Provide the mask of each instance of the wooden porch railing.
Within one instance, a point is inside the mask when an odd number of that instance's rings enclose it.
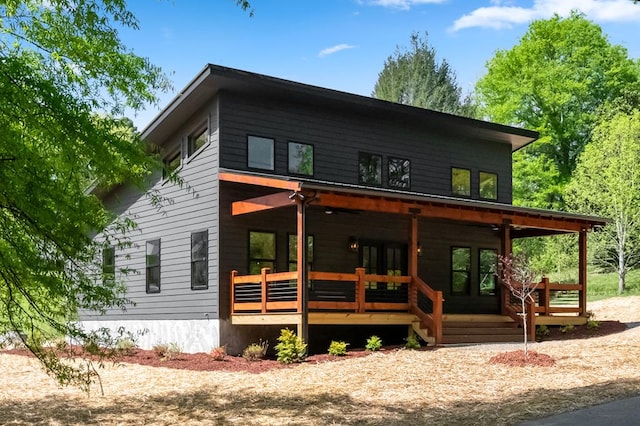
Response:
[[[364,268],[357,268],[354,273],[341,273],[309,271],[309,281],[322,290],[311,291],[308,306],[309,310],[355,312],[360,313],[376,311],[401,311],[414,313],[421,320],[421,327],[429,329],[438,344],[442,338],[442,292],[434,290],[418,277],[366,274]],[[268,268],[262,268],[261,274],[241,276],[235,271],[231,271],[231,313],[251,313],[300,312],[300,308],[296,272],[270,273]],[[376,297],[374,295],[378,286],[389,290]],[[388,296],[396,296],[393,301]]]
[[[524,327],[524,318],[520,299],[514,302],[510,288],[503,282],[499,279],[501,287],[501,294],[502,302],[501,304],[502,314],[511,317],[517,325]],[[535,340],[535,335],[536,323],[535,325],[536,314],[535,299],[530,297],[525,302],[527,329],[528,340]]]

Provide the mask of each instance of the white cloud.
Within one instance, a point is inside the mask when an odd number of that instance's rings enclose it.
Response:
[[[448,0],[369,0],[365,2],[372,5],[373,5],[404,10],[409,10],[413,6],[423,4],[433,4],[442,3]]]
[[[356,46],[342,43],[344,44],[342,44],[336,45],[322,50],[318,53],[318,57],[324,57],[335,53],[343,50],[355,48]]]
[[[585,14],[588,19],[599,22],[640,22],[640,6],[629,0],[534,0],[532,7],[520,7],[508,5],[510,2],[491,0],[492,6],[479,8],[461,17],[455,21],[450,30],[457,31],[466,28],[476,27],[497,29],[504,28],[510,28],[516,25],[527,23],[536,19],[545,19],[550,17],[555,13],[564,17],[569,15],[572,10],[578,10]]]

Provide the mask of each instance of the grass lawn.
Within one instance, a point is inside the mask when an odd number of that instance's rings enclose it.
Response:
[[[594,267],[589,267],[587,282],[587,295],[588,301],[594,301],[619,296],[617,291],[618,287],[618,276],[616,272],[605,273],[599,272]],[[625,292],[620,296],[629,296],[640,295],[640,269],[629,271],[626,278],[626,285]],[[553,282],[577,283],[577,271],[566,271],[566,272],[550,274],[549,279]]]

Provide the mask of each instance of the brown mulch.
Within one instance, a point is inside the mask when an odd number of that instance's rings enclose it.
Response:
[[[490,358],[489,363],[492,364],[504,364],[513,367],[522,367],[526,366],[543,367],[549,367],[555,365],[554,359],[548,355],[529,350],[526,356],[524,350],[518,350],[516,351],[504,352]]]
[[[545,341],[552,340],[586,339],[600,336],[604,336],[625,331],[627,329],[627,325],[618,321],[609,320],[605,321],[599,321],[598,327],[591,329],[585,325],[581,326],[577,326],[571,330],[563,332],[562,327],[558,326],[549,327],[549,335],[541,337],[539,340]]]

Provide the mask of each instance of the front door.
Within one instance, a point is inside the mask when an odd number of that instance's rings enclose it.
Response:
[[[379,241],[361,241],[359,249],[359,266],[365,269],[365,274],[385,275],[400,276],[407,275],[407,266],[408,248],[407,244]],[[367,302],[392,302],[399,303],[406,302],[406,298],[408,293],[408,284],[379,282],[372,281],[366,283],[365,297]]]

